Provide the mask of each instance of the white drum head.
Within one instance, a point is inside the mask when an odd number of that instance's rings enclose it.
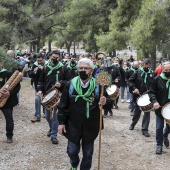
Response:
[[[166,119],[170,119],[170,104],[167,104],[166,106],[162,108],[162,116]]]
[[[150,102],[151,104],[150,99],[148,94],[143,94],[145,95],[140,96],[137,101],[138,106],[142,106],[140,107],[145,106],[146,106],[150,104]]]
[[[56,90],[52,90],[52,91],[48,93],[45,97],[42,102],[43,103],[47,101],[53,97],[56,92]]]
[[[108,87],[106,90],[106,92],[109,94],[107,95],[111,95],[116,91],[117,87],[116,85],[111,85],[111,87]]]

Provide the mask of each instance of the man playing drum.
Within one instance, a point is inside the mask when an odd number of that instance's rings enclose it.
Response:
[[[54,86],[61,91],[62,91],[63,87],[65,86],[63,81],[65,76],[64,75],[64,71],[63,64],[59,61],[60,53],[59,51],[55,50],[50,53],[50,59],[46,67],[45,66],[41,72],[41,73],[37,88],[38,90],[37,96],[38,94],[40,97],[41,98]],[[53,144],[58,144],[57,135],[58,127],[57,112],[57,108],[53,109],[53,115],[51,120],[50,115],[50,109],[46,108],[45,111],[45,116],[50,128],[49,132],[47,134],[48,137],[51,137],[51,140]]]
[[[143,67],[139,70],[137,71],[129,78],[128,83],[130,91],[131,92],[134,94],[133,97],[133,99],[135,107],[134,116],[133,114],[132,122],[129,128],[129,130],[133,130],[139,119],[141,114],[141,111],[138,105],[137,104],[137,100],[142,94],[147,92],[152,83],[153,79],[156,75],[150,68],[151,64],[150,60],[146,58],[143,62]],[[149,137],[148,129],[150,121],[150,112],[144,112],[144,114],[142,122],[142,133],[145,137]],[[142,101],[145,102],[145,101],[146,100]]]
[[[162,154],[162,150],[163,142],[166,147],[170,147],[169,146],[168,134],[170,133],[170,128],[169,124],[166,123],[166,126],[163,132],[164,124],[164,119],[161,113],[162,112],[165,110],[169,116],[170,113],[168,109],[169,108],[170,96],[170,62],[166,62],[162,65],[163,69],[163,72],[153,80],[153,82],[148,94],[149,94],[150,100],[154,105],[155,112],[156,116],[156,141],[157,143],[156,154]],[[159,107],[161,106],[165,106],[163,108]]]

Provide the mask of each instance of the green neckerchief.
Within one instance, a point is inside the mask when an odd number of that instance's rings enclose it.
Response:
[[[140,70],[144,67],[139,66],[139,70]]]
[[[51,69],[50,70],[47,75],[47,76],[51,74],[53,71],[53,70],[57,70],[59,68],[63,66],[63,64],[59,61],[57,65],[55,66],[51,66],[51,62],[48,62],[47,66]]]
[[[39,65],[37,61],[33,63],[35,64],[34,65],[38,67]],[[43,66],[46,66],[48,63],[49,62],[45,60],[45,62]]]
[[[151,68],[150,68],[148,72],[145,72],[143,68],[143,66],[140,70],[142,71],[141,78],[144,74],[144,81],[145,85],[146,83],[147,78],[149,72],[150,74]]]
[[[68,62],[67,68],[69,68],[71,70],[76,70],[77,69],[77,65],[76,65],[72,67],[70,62],[69,64]]]
[[[160,74],[160,77],[165,80],[167,80],[166,85],[167,90],[169,87],[168,99],[170,99],[170,87],[169,89],[170,83],[170,78],[167,78],[163,72]]]
[[[0,71],[0,73],[6,71],[8,69],[2,68]]]
[[[130,70],[132,70],[135,74],[136,70],[131,66]]]
[[[89,96],[90,98],[90,96],[95,89],[96,87],[96,82],[95,78],[91,77],[90,80],[88,89],[86,93],[84,95],[83,93],[81,83],[80,77],[78,76],[74,78],[73,78],[71,82],[74,88],[78,94],[75,99],[75,103],[81,96],[86,102],[86,115],[88,119],[89,117],[89,102],[91,102],[93,101],[88,98]]]

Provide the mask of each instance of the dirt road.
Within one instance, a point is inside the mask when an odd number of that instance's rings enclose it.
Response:
[[[69,170],[70,166],[68,157],[66,153],[67,140],[63,137],[59,136],[59,144],[54,146],[46,135],[46,134],[49,129],[46,120],[42,117],[41,122],[33,123],[30,121],[34,114],[34,95],[35,97],[34,89],[29,87],[30,85],[30,79],[24,79],[22,83],[22,88],[20,92],[20,105],[14,108],[14,119],[15,123],[14,140],[12,144],[6,144],[5,127],[5,122],[2,112],[0,115],[0,170]],[[105,128],[102,132],[101,165],[101,170],[169,170],[170,158],[170,149],[163,148],[164,153],[161,155],[156,155],[155,152],[156,145],[155,138],[155,116],[153,112],[151,114],[150,133],[151,137],[147,138],[141,135],[141,119],[133,131],[128,130],[132,118],[129,112],[127,103],[119,103],[119,110],[113,110],[113,116],[104,119]],[[92,170],[97,170],[98,152],[98,138],[95,143],[95,149],[93,157],[93,163]]]

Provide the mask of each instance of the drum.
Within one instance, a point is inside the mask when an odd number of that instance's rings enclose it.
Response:
[[[137,104],[143,112],[148,112],[152,110],[153,110],[153,103],[150,102],[150,99],[148,94],[144,94],[140,96],[137,100]]]
[[[112,100],[115,100],[119,95],[119,91],[120,91],[118,87],[115,85],[111,85],[111,87],[108,87],[106,90],[106,91]]]
[[[168,103],[164,106],[163,107],[161,111],[162,116],[163,116],[166,122],[166,123],[170,125],[170,103]]]
[[[53,89],[47,93],[43,98],[43,99],[41,103],[44,107],[48,109],[57,107],[59,105],[61,94],[57,89]]]

